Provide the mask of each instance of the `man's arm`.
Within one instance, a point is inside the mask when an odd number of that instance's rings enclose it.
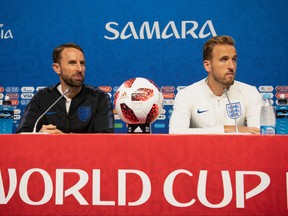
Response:
[[[174,109],[170,119],[169,126],[169,134],[223,134],[224,132],[224,127],[220,125],[217,125],[213,127],[199,128],[189,128],[190,124],[190,117],[186,114],[176,109]]]
[[[112,104],[109,95],[106,93],[102,92],[99,96],[99,101],[95,116],[93,120],[94,122],[94,127],[95,133],[114,133],[114,117]]]
[[[58,128],[54,125],[50,124],[48,125],[42,125],[42,127],[39,132],[49,134],[62,134],[63,132],[61,130],[57,129]]]
[[[169,133],[172,134],[223,134],[224,132],[224,126],[222,125],[217,125],[212,127],[198,128],[190,128],[191,114],[191,103],[188,99],[187,101],[187,96],[186,94],[182,92],[178,92],[178,93],[174,101],[173,111],[170,119],[169,126]]]
[[[24,112],[20,120],[19,126],[18,127],[16,133],[28,132],[32,132],[34,127],[34,125],[41,113],[38,103],[37,99],[37,95],[35,95],[26,107]]]
[[[238,126],[238,132],[241,133],[259,134],[260,133],[260,129],[256,127],[239,126]],[[224,128],[224,132],[227,133],[234,133],[236,132],[235,127],[235,125],[225,125]]]

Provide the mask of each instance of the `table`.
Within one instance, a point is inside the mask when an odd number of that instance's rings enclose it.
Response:
[[[35,134],[15,134],[13,135],[0,135],[0,215],[288,215],[287,195],[288,191],[288,136],[282,135],[183,135],[155,134],[72,134],[55,135]]]

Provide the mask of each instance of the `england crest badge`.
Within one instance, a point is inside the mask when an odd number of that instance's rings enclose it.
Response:
[[[78,117],[80,121],[85,122],[91,118],[91,106],[81,106],[83,107],[79,107],[78,110]]]
[[[233,119],[236,119],[240,117],[242,112],[241,107],[241,106],[240,102],[236,102],[236,103],[226,104],[226,108],[228,116]]]

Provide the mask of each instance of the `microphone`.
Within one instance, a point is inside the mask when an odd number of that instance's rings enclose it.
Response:
[[[238,133],[238,128],[236,116],[236,113],[233,109],[232,104],[229,98],[226,87],[224,90],[223,90],[228,100],[230,106],[234,114],[235,126],[235,133]]]
[[[41,115],[40,115],[34,125],[33,132],[31,133],[36,133],[36,129],[39,121],[54,105],[65,95],[70,91],[70,88],[67,88],[62,94],[49,108]]]

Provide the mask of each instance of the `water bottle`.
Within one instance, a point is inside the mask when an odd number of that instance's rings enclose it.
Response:
[[[13,129],[14,111],[13,107],[11,104],[11,100],[10,102],[9,96],[5,96],[4,100],[1,106],[0,107],[0,134],[11,134]]]
[[[272,102],[269,94],[264,94],[263,97],[263,103],[261,108],[260,119],[260,133],[263,134],[275,134],[275,127],[276,121],[274,107],[272,106]]]
[[[288,134],[288,104],[287,99],[285,95],[286,94],[280,94],[280,96],[278,100],[277,99],[276,114],[276,134]]]

